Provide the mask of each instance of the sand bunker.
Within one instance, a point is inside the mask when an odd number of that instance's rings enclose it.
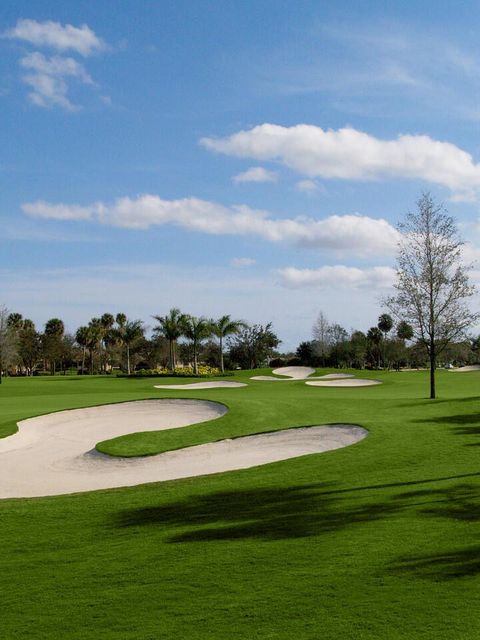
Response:
[[[467,372],[476,371],[480,370],[480,365],[468,365],[470,366],[465,366],[454,369],[450,369],[450,371],[455,372]]]
[[[280,381],[303,380],[307,379],[312,380],[323,380],[334,379],[353,378],[354,374],[342,373],[333,373],[320,376],[311,376],[312,373],[315,373],[315,369],[307,367],[284,367],[275,369],[271,372],[285,377],[265,376],[255,376],[250,379],[260,381]]]
[[[312,386],[333,387],[358,387],[373,386],[382,384],[382,382],[378,380],[367,379],[353,378],[347,379],[340,379],[320,380],[316,380],[306,381],[306,385]]]
[[[272,373],[283,377],[267,376],[255,376],[251,378],[252,380],[263,381],[276,381],[301,380],[306,378],[316,371],[310,367],[296,366],[291,366],[289,367],[282,367],[272,370]]]
[[[142,484],[246,468],[309,454],[332,450],[353,444],[366,437],[367,431],[358,426],[340,425],[299,428],[199,445],[154,456],[131,458],[113,458],[96,452],[93,447],[99,441],[120,435],[140,431],[170,429],[217,418],[225,414],[227,410],[223,405],[207,401],[162,399],[139,401],[60,412],[25,420],[19,423],[19,432],[0,441],[0,498],[12,498],[54,495]]]
[[[155,385],[155,388],[162,389],[182,390],[197,389],[227,388],[235,388],[249,386],[245,383],[241,383],[232,381],[207,381],[205,382],[191,383],[183,384],[161,385]]]

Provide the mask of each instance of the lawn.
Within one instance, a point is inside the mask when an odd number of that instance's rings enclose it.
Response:
[[[137,487],[50,498],[0,501],[0,589],[1,595],[0,638],[152,640],[179,638],[205,640],[255,639],[476,640],[480,637],[480,470],[479,466],[480,424],[479,394],[480,372],[457,374],[444,371],[438,372],[438,401],[428,401],[428,372],[374,373],[385,382],[382,386],[347,389],[307,387],[303,382],[252,382],[247,388],[176,392],[154,389],[155,379],[71,378],[6,379],[0,387],[0,435],[12,434],[19,419],[57,410],[143,398],[176,397],[212,399],[229,405],[229,413],[218,420],[186,428],[123,437],[101,444],[102,451],[123,455],[149,454],[217,439],[295,426],[343,422],[364,425],[371,434],[352,447],[236,472]],[[243,371],[231,379],[243,380],[252,374]]]

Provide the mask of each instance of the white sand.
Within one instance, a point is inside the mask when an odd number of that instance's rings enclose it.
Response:
[[[465,366],[454,369],[450,369],[450,371],[455,372],[467,372],[476,371],[480,370],[480,365],[468,365],[470,366]]]
[[[245,383],[241,383],[232,381],[207,381],[205,382],[191,383],[183,384],[161,385],[155,385],[155,388],[162,389],[184,390],[195,389],[229,388],[235,388],[249,386]]]
[[[359,387],[372,386],[382,384],[382,382],[378,380],[349,378],[349,379],[316,380],[306,381],[306,384],[310,386],[335,387]]]
[[[309,376],[313,373],[315,373],[315,369],[309,367],[299,366],[290,366],[286,367],[282,367],[271,370],[274,375],[285,376],[296,379],[303,379]]]
[[[364,438],[368,432],[360,427],[341,425],[300,428],[200,445],[145,458],[114,458],[97,453],[93,448],[98,441],[133,432],[176,428],[220,417],[228,410],[223,405],[207,401],[162,399],[132,402],[60,412],[19,422],[19,432],[0,441],[0,498],[29,497],[64,494],[162,481],[245,468],[347,446]]]
[[[334,373],[321,376],[312,377],[311,375],[316,370],[309,367],[283,367],[272,370],[272,373],[284,377],[266,376],[255,376],[250,379],[260,381],[280,381],[303,380],[307,378],[310,380],[333,379],[350,378],[354,377],[353,374],[341,373]]]

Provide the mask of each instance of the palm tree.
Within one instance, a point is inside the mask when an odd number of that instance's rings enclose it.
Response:
[[[45,325],[43,345],[44,347],[44,355],[50,360],[50,369],[51,375],[55,375],[56,365],[56,361],[61,358],[62,344],[62,340],[65,329],[63,321],[57,318],[51,318]]]
[[[102,367],[105,373],[106,373],[109,363],[109,351],[108,347],[112,342],[112,333],[113,327],[115,323],[115,319],[111,313],[105,313],[101,316],[100,321],[102,326],[103,332],[102,338],[103,348]]]
[[[84,373],[85,369],[86,350],[88,345],[89,337],[89,330],[87,326],[82,326],[77,329],[75,336],[76,341],[79,346],[82,347],[82,367],[81,372]]]
[[[104,331],[102,323],[100,318],[92,318],[88,325],[87,330],[87,346],[89,350],[90,360],[90,374],[93,375],[94,371],[94,355],[98,350],[103,339]]]
[[[194,375],[198,375],[198,348],[202,341],[212,334],[212,328],[211,323],[207,318],[201,317],[198,318],[194,316],[188,315],[183,317],[183,329],[182,334],[192,342],[193,352],[193,371]]]
[[[383,365],[385,369],[387,357],[387,335],[393,327],[394,322],[391,316],[386,313],[382,313],[379,317],[377,325],[379,329],[383,332],[384,337],[383,358]]]
[[[232,320],[230,315],[225,315],[215,321],[211,321],[212,330],[213,334],[219,339],[220,362],[221,372],[224,373],[223,341],[225,337],[238,333],[243,328],[247,326],[245,322],[240,320]]]
[[[130,349],[137,341],[143,337],[144,333],[143,322],[140,320],[127,320],[125,324],[122,339],[123,343],[126,348],[127,362],[127,372],[129,376],[131,372],[130,367]]]
[[[183,324],[185,316],[178,308],[172,308],[166,316],[156,315],[152,317],[159,323],[157,327],[154,328],[154,332],[166,338],[169,343],[169,367],[171,371],[174,371],[176,367],[176,343],[178,338],[182,336],[184,327]]]

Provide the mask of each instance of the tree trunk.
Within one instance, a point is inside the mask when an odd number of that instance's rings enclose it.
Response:
[[[430,399],[435,399],[436,397],[435,381],[436,359],[436,354],[435,343],[433,338],[430,343]]]
[[[129,376],[130,374],[130,354],[129,347],[128,343],[126,347],[127,357],[127,372]]]
[[[224,372],[224,367],[223,348],[223,340],[221,335],[220,338],[220,361],[222,375]]]
[[[83,376],[85,369],[85,367],[86,352],[86,348],[84,345],[83,349],[82,362],[82,370],[81,372]]]
[[[198,375],[198,362],[197,349],[197,345],[196,341],[193,341],[193,346],[194,364],[193,371],[194,375]]]

